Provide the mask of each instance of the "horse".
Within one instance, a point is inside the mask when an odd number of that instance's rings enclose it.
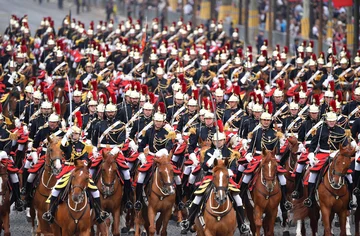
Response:
[[[55,236],[70,236],[74,235],[89,236],[91,235],[92,219],[90,212],[90,208],[89,199],[87,195],[86,190],[90,182],[90,170],[91,164],[81,160],[75,160],[75,169],[71,173],[68,185],[67,184],[66,189],[62,196],[64,201],[60,202],[57,210],[55,216],[55,222],[51,225]]]
[[[123,193],[123,185],[117,170],[116,156],[111,155],[109,151],[104,150],[102,154],[103,154],[103,160],[100,166],[100,170],[97,179],[96,184],[100,192],[101,207],[104,210],[111,213],[113,217],[112,234],[115,236],[120,236],[119,228],[120,224],[121,208],[121,203],[120,199],[122,199]]]
[[[159,157],[155,157],[154,162],[155,170],[153,174],[152,179],[146,188],[148,195],[148,206],[144,206],[141,212],[138,213],[136,217],[136,221],[139,222],[139,218],[143,217],[144,225],[148,235],[153,236],[156,232],[158,235],[162,226],[161,236],[167,236],[167,226],[172,214],[172,209],[174,205],[175,201],[175,194],[174,179],[173,166],[171,162],[171,156],[164,153]],[[156,227],[155,224],[155,217],[158,212],[161,212],[160,216],[156,222]],[[137,225],[135,235],[139,235],[139,225]]]
[[[278,165],[275,158],[276,148],[272,151],[267,150],[263,148],[262,154],[262,158],[261,162],[254,175],[253,180],[253,189],[251,192],[251,196],[253,203],[253,207],[250,202],[249,199],[245,198],[246,207],[245,207],[250,223],[250,227],[253,235],[260,236],[261,227],[263,227],[265,235],[274,235],[274,229],[275,221],[277,216],[278,206],[281,200],[281,191],[277,177],[277,169]],[[265,217],[262,221],[262,217],[265,212]]]
[[[234,209],[230,198],[228,194],[228,189],[230,176],[229,176],[227,167],[228,165],[228,159],[223,160],[219,160],[215,159],[214,162],[213,174],[213,178],[212,185],[209,197],[205,204],[205,209],[203,215],[203,222],[205,223],[205,227],[202,226],[200,222],[200,218],[197,218],[195,222],[196,226],[196,230],[198,235],[234,235],[236,228],[237,223],[236,220],[236,214]]]
[[[355,218],[355,236],[360,236],[360,207],[358,206],[354,214]]]
[[[21,91],[16,87],[14,87],[9,93],[5,94],[3,94],[0,100],[0,103],[2,103],[2,114],[6,117],[8,118],[11,123],[7,124],[8,129],[13,129],[15,126],[13,120],[14,122],[14,112],[16,109],[17,101],[20,100],[20,95]]]
[[[63,117],[66,110],[66,106],[68,103],[68,98],[66,95],[65,86],[67,86],[67,81],[66,83],[65,79],[61,79],[56,81],[54,86],[52,90],[53,90],[54,94],[54,102],[60,104],[61,117]]]
[[[38,225],[36,231],[36,235],[53,235],[51,228],[48,222],[44,221],[41,216],[48,210],[48,204],[45,203],[57,181],[56,177],[61,171],[61,160],[63,156],[63,152],[60,148],[60,144],[61,140],[57,137],[52,138],[48,137],[47,142],[47,149],[44,162],[44,166],[40,169],[39,174],[38,181],[35,182],[37,186],[35,188],[32,203],[32,207],[37,213],[37,218]]]
[[[355,154],[355,149],[348,145],[344,147],[340,143],[340,151],[334,158],[327,168],[324,174],[324,177],[318,188],[319,202],[324,228],[324,235],[327,236],[331,235],[331,223],[335,213],[339,216],[340,228],[340,236],[346,236],[346,227],[347,209],[349,202],[349,194],[347,186],[344,178],[347,173],[351,163],[351,157]]]
[[[4,230],[4,236],[10,236],[10,190],[8,180],[7,164],[3,165],[0,162],[0,236],[3,228]]]

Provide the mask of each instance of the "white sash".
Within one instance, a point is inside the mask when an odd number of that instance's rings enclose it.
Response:
[[[305,112],[309,107],[309,105],[306,105],[298,114],[299,116],[303,114],[304,112],[305,114]]]
[[[291,122],[287,129],[287,131],[291,130],[297,121],[298,121],[302,118],[299,116],[297,118],[292,121],[292,124]]]
[[[153,121],[152,121],[144,127],[137,135],[137,139],[139,139],[139,138],[145,130],[145,132],[153,125]]]
[[[175,118],[186,108],[185,105],[183,106],[177,110],[175,114],[174,113],[173,117],[171,121],[171,125],[173,125],[174,121]]]
[[[49,136],[51,137],[55,137],[62,133],[62,130],[60,129],[54,133]],[[43,144],[47,144],[47,138],[45,138],[42,142]]]
[[[70,125],[71,121],[71,117],[74,116],[76,112],[80,110],[81,106],[80,104],[80,106],[73,110],[69,117],[68,118],[68,122]]]
[[[98,142],[100,144],[104,137],[115,127],[122,122],[119,120],[117,121],[106,129],[102,134],[99,139]]]
[[[307,132],[305,136],[305,142],[307,139],[314,130],[318,128],[321,124],[323,124],[324,121],[322,120],[320,121]]]
[[[191,118],[186,124],[183,128],[182,132],[184,133],[186,129],[190,127],[193,122],[198,118],[199,114],[197,114]]]
[[[238,111],[231,116],[228,120],[225,125],[230,123],[242,112],[244,111],[241,109],[238,110]]]
[[[127,123],[125,126],[127,129],[128,127],[128,126],[136,120],[139,115],[143,110],[143,108],[140,109],[136,112],[134,116],[132,116],[132,117]],[[126,109],[127,109],[127,107],[123,108]]]
[[[286,102],[273,116],[273,121],[276,117],[277,119],[277,115],[278,117],[281,113],[288,105]]]
[[[53,70],[52,74],[54,75],[59,69],[65,65],[66,65],[66,62],[65,61],[61,63]]]

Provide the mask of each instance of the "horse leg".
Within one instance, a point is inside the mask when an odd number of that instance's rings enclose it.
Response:
[[[331,236],[331,229],[330,214],[331,214],[330,210],[327,209],[326,206],[322,206],[321,208],[322,218],[324,229],[324,235],[327,236]]]
[[[115,236],[120,236],[120,229],[119,231],[120,225],[120,218],[121,214],[120,207],[119,208],[113,211],[112,213],[113,219],[112,230],[112,234]]]
[[[359,228],[360,224],[359,226],[360,218],[360,207],[358,206],[355,212],[355,236],[360,236],[360,230]]]
[[[302,234],[302,229],[303,225],[302,222],[303,224],[302,220],[297,220],[296,232],[296,236],[301,236]]]
[[[255,236],[260,236],[260,233],[262,225],[262,219],[263,211],[259,206],[255,206],[254,209],[255,210],[254,213],[254,221],[256,229],[256,231]]]
[[[315,236],[317,235],[318,227],[318,221],[320,217],[320,214],[318,210],[313,209],[309,211],[310,224],[312,231],[312,235]]]
[[[0,224],[0,235],[1,233],[1,228],[5,229],[4,230],[4,236],[8,235],[9,236],[10,236],[10,221],[9,217],[10,219],[9,213],[7,213],[3,216],[2,221],[2,228]]]
[[[340,226],[340,236],[346,236],[346,227],[347,215],[347,211],[346,210],[339,213],[338,214]]]
[[[149,234],[150,236],[154,236],[156,230],[155,227],[154,222],[156,214],[156,213],[153,208],[149,206],[148,209],[148,215],[149,225],[150,223],[149,228]]]
[[[166,236],[167,234],[167,229],[168,223],[171,217],[171,209],[168,209],[168,210],[162,213],[161,215],[163,215],[162,217],[163,221],[162,219],[162,225],[161,236]]]
[[[351,216],[347,216],[346,219],[346,235],[352,235],[351,232],[350,217]]]
[[[158,235],[160,231],[163,221],[163,214],[162,212],[156,221],[156,234]]]

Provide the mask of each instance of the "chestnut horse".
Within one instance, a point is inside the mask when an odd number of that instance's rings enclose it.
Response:
[[[4,230],[4,236],[10,236],[10,190],[8,180],[7,164],[3,166],[0,162],[0,236],[3,228]]]
[[[139,218],[142,217],[144,222],[144,225],[148,235],[153,236],[156,232],[158,235],[162,226],[161,236],[167,236],[167,226],[172,214],[172,209],[174,205],[175,201],[175,194],[174,179],[173,166],[171,162],[171,155],[163,155],[160,157],[155,157],[154,160],[155,170],[151,182],[147,185],[148,193],[148,206],[144,205],[140,216],[140,211],[136,217],[137,217],[136,221],[139,222]],[[161,212],[160,216],[156,222],[156,227],[155,224],[155,217],[158,212]],[[135,235],[139,235],[140,228],[137,224]]]
[[[277,169],[278,165],[275,156],[276,150],[271,151],[263,149],[262,154],[262,160],[257,169],[253,179],[254,183],[253,189],[251,192],[251,196],[253,203],[253,207],[250,202],[249,199],[245,198],[247,215],[249,219],[251,228],[252,234],[256,236],[260,236],[261,227],[263,227],[265,235],[274,235],[274,228],[275,222],[277,215],[278,207],[281,200],[281,191],[277,177]],[[265,218],[263,219],[261,218],[265,212]]]
[[[349,145],[344,147],[340,144],[340,150],[329,165],[325,173],[322,181],[319,185],[318,190],[320,209],[322,214],[322,219],[324,227],[324,235],[327,236],[331,235],[331,223],[335,213],[339,216],[340,228],[340,236],[346,236],[346,226],[347,208],[349,204],[349,194],[347,186],[345,179],[352,160],[351,159],[356,150]]]
[[[197,235],[205,235],[209,236],[216,235],[234,235],[236,228],[237,223],[236,220],[236,214],[232,203],[228,193],[229,182],[230,176],[229,176],[227,167],[228,165],[228,159],[223,160],[219,160],[215,159],[214,162],[213,175],[212,188],[208,199],[205,205],[205,209],[203,215],[203,219],[205,226],[203,227],[200,222],[199,218],[195,219]]]
[[[0,102],[2,103],[2,114],[9,119],[12,123],[13,124],[8,124],[7,127],[10,130],[14,128],[15,128],[14,121],[14,111],[16,111],[16,105],[18,100],[20,100],[20,95],[21,91],[16,87],[14,87],[8,94],[4,94],[2,98],[1,96]]]
[[[49,206],[45,203],[51,193],[52,189],[55,185],[57,181],[56,177],[61,171],[61,160],[63,156],[63,152],[60,148],[61,139],[57,137],[52,138],[48,137],[47,142],[48,142],[46,151],[44,167],[41,168],[39,174],[39,182],[36,186],[32,202],[32,208],[36,211],[37,215],[37,221],[38,223],[36,231],[36,235],[53,235],[49,223],[42,219],[42,215],[47,211]]]
[[[90,208],[89,199],[87,195],[86,190],[90,182],[90,171],[91,163],[87,163],[81,160],[75,160],[75,168],[71,173],[68,185],[66,188],[65,197],[64,201],[60,203],[56,212],[55,217],[55,223],[51,225],[55,236],[74,236],[72,235],[90,236],[91,234],[92,220],[90,212]]]
[[[114,236],[120,236],[119,226],[120,228],[121,205],[121,201],[123,194],[123,185],[120,178],[118,174],[118,170],[116,162],[116,156],[111,155],[109,151],[103,150],[103,160],[100,166],[100,170],[99,175],[96,183],[99,190],[101,194],[100,198],[101,200],[101,208],[106,211],[111,213],[113,217],[112,232]]]
[[[355,216],[355,236],[360,236],[360,207],[358,206],[354,214]]]
[[[61,112],[60,113],[62,118],[66,110],[66,106],[68,103],[68,98],[66,95],[65,86],[67,86],[67,81],[64,79],[63,79],[59,81],[56,81],[56,83],[53,89],[54,95],[54,103],[59,103]]]

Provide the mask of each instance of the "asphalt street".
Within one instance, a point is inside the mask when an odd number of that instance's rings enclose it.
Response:
[[[93,7],[91,12],[86,12],[76,16],[76,6],[64,0],[64,9],[59,11],[55,0],[51,0],[49,3],[45,0],[40,6],[37,0],[0,0],[0,33],[4,32],[9,23],[9,20],[12,14],[16,14],[19,18],[26,14],[28,15],[30,29],[33,34],[39,25],[42,18],[50,15],[54,20],[56,29],[59,27],[65,15],[69,13],[70,8],[72,11],[72,17],[85,23],[87,29],[88,28],[90,21],[94,20],[96,25],[99,20],[105,20],[105,10],[101,8],[97,8]],[[27,235],[31,235],[31,226],[26,220],[25,213],[11,212],[11,232],[13,236]],[[176,226],[176,222],[171,221],[168,228],[168,235],[180,235],[180,228]],[[282,230],[278,222],[275,227],[276,229],[275,235],[282,235]],[[290,227],[290,235],[296,235],[296,231],[295,227]],[[339,236],[339,228],[334,227],[334,234]],[[319,221],[320,236],[323,232],[322,223]],[[351,224],[352,235],[354,235],[354,225]],[[306,223],[308,231],[310,230],[308,220]],[[124,19],[124,17],[119,17],[118,19]],[[309,231],[306,235],[310,235]]]

